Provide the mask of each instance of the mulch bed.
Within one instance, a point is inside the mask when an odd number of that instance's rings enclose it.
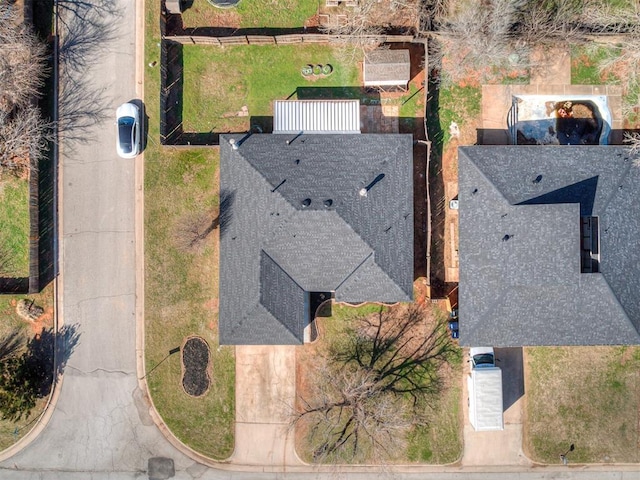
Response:
[[[207,343],[203,338],[194,336],[187,338],[181,350],[182,354],[182,384],[186,393],[191,396],[198,397],[206,394],[210,387],[211,382],[209,373],[209,369],[211,358],[209,347]]]

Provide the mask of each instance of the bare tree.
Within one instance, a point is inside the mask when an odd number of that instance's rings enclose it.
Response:
[[[634,166],[640,166],[640,134],[636,132],[624,132],[624,143],[627,144],[627,151],[632,158]]]
[[[46,47],[27,26],[21,23],[15,7],[3,1],[0,5],[0,49],[2,53],[0,57],[0,110],[7,112],[17,107],[27,106],[31,100],[39,94],[43,84],[43,79],[46,72]]]
[[[309,398],[301,398],[292,420],[294,424],[303,424],[309,431],[308,438],[317,461],[329,461],[391,459],[397,454],[408,431],[413,426],[426,425],[429,420],[429,409],[442,387],[439,368],[456,354],[443,323],[436,320],[431,310],[414,304],[381,310],[376,314],[356,319],[356,325],[344,341],[330,347],[317,361],[317,365],[310,377],[311,393]]]
[[[628,117],[637,111],[637,100],[628,95],[629,92],[640,88],[640,5],[636,2],[625,2],[618,5],[592,1],[586,6],[583,22],[588,25],[590,30],[596,33],[614,34],[614,37],[596,37],[598,44],[606,47],[605,51],[609,53],[599,59],[598,67],[601,73],[613,73],[620,81],[623,91],[623,116]]]
[[[335,35],[334,42],[348,48],[342,51],[346,61],[352,61],[359,56],[359,52],[371,50],[377,47],[384,42],[384,33],[392,29],[400,29],[408,31],[414,31],[419,23],[420,13],[420,3],[416,0],[386,0],[382,2],[375,0],[359,0],[357,6],[349,8],[341,15],[333,15],[329,17],[329,22],[321,26],[321,30],[331,35]]]
[[[524,71],[534,65],[531,53],[535,47],[547,47],[562,43],[587,41],[585,34],[589,29],[580,21],[585,17],[585,2],[573,0],[550,0],[533,2],[524,0],[491,0],[485,1],[461,0],[447,9],[438,4],[434,15],[439,15],[429,19],[434,30],[430,33],[439,41],[441,51],[436,53],[454,82],[467,77],[480,83],[507,72]]]
[[[518,24],[516,31],[521,41],[529,45],[552,45],[558,42],[571,43],[581,42],[584,40],[582,23],[575,21],[582,14],[583,4],[574,0],[554,0],[545,2],[519,2],[517,17]]]
[[[521,42],[513,35],[514,27],[518,22],[519,14],[519,2],[512,0],[495,0],[491,2],[466,1],[462,2],[445,17],[436,22],[434,34],[437,38],[441,47],[439,55],[444,68],[452,81],[458,81],[466,77],[480,83],[490,77],[496,69],[500,70],[522,68],[528,60],[529,46],[525,42]]]
[[[183,217],[178,223],[175,230],[175,236],[176,246],[183,251],[193,253],[199,253],[204,249],[205,243],[210,234],[219,227],[219,216],[212,213],[207,213],[197,212]]]
[[[4,1],[0,6],[0,49],[2,53],[0,57],[0,168],[25,177],[31,169],[36,167],[39,159],[46,150],[48,142],[52,139],[50,124],[43,119],[37,106],[34,101],[43,85],[43,79],[46,72],[46,47],[26,25],[22,24],[14,7]]]
[[[0,110],[0,167],[19,176],[26,175],[33,169],[37,168],[37,161],[47,149],[47,142],[53,140],[51,126],[49,122],[44,121],[37,107],[33,105],[28,105],[14,110],[10,113]]]

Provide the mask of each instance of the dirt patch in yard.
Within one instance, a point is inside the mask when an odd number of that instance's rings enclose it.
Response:
[[[459,143],[458,139],[454,139],[446,145],[443,155],[443,177],[445,201],[445,222],[443,247],[444,255],[444,273],[445,283],[459,282],[458,241],[458,211],[450,207],[450,201],[458,198],[458,168],[457,164],[458,156],[457,150]]]

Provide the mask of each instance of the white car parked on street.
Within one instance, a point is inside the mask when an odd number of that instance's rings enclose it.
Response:
[[[140,152],[140,110],[138,106],[132,103],[124,103],[118,107],[116,112],[117,130],[117,142],[116,146],[118,155],[123,158],[135,158]]]

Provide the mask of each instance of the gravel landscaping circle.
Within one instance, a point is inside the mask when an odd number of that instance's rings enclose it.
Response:
[[[208,390],[210,386],[209,366],[211,358],[208,344],[203,338],[194,336],[187,338],[181,350],[182,354],[182,384],[185,391],[188,395],[196,397],[204,395]]]

